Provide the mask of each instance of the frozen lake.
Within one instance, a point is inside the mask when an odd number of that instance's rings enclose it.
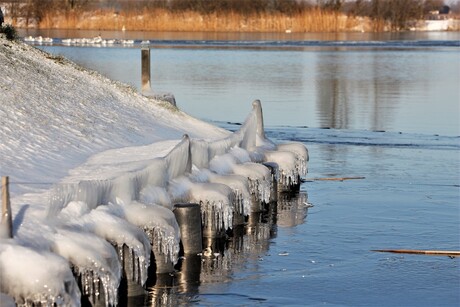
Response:
[[[395,34],[377,37],[355,35],[351,37],[325,35],[316,37],[276,35],[203,35],[192,41],[177,34],[150,36],[145,33],[130,38],[155,40],[152,45],[152,86],[155,91],[173,92],[180,108],[193,115],[233,130],[243,121],[253,99],[262,99],[267,137],[278,141],[293,140],[305,143],[310,152],[309,178],[360,176],[366,179],[339,181],[313,181],[302,184],[301,189],[315,207],[299,212],[289,207],[278,209],[277,220],[267,235],[256,238],[250,235],[236,236],[223,256],[232,261],[212,265],[207,272],[192,271],[192,277],[174,280],[167,288],[153,287],[147,305],[154,305],[162,300],[170,303],[187,302],[198,305],[249,305],[418,306],[458,306],[460,302],[460,260],[446,257],[382,254],[369,251],[386,248],[460,250],[460,62],[459,33]],[[113,47],[109,48],[46,46],[40,48],[56,54],[60,54],[110,77],[140,87],[140,51],[137,45],[129,48]],[[306,46],[307,38],[316,42]],[[80,33],[91,38],[95,33]],[[221,39],[232,40],[230,45]],[[271,226],[263,221],[258,225]]]

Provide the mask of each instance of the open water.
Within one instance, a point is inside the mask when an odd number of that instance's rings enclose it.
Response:
[[[284,198],[269,215],[251,217],[248,229],[222,247],[222,258],[197,264],[184,262],[182,272],[170,280],[160,281],[151,289],[150,296],[141,300],[145,305],[184,304],[207,306],[221,305],[308,306],[460,306],[460,259],[435,256],[376,253],[372,249],[399,249],[460,250],[460,60],[459,33],[345,34],[335,35],[235,34],[105,33],[101,36],[138,39],[132,47],[97,48],[90,46],[63,46],[59,44],[39,47],[55,54],[60,54],[110,77],[140,87],[140,41],[148,39],[152,52],[152,88],[156,91],[173,92],[180,108],[193,115],[234,131],[250,110],[252,100],[261,99],[268,138],[279,141],[302,141],[310,151],[309,173],[299,195]],[[316,180],[331,177],[365,177],[342,181]],[[305,200],[315,206],[308,209],[301,205]],[[77,32],[82,36],[92,37],[95,33]],[[72,33],[57,37],[77,37]]]

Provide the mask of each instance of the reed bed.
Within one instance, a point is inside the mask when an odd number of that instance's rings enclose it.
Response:
[[[194,11],[188,11],[174,12],[162,9],[146,10],[139,11],[117,12],[113,10],[102,10],[87,12],[71,12],[64,14],[47,13],[38,25],[39,28],[56,29],[87,29],[110,30],[159,31],[184,31],[243,32],[324,32],[352,31],[358,29],[360,23],[359,19],[336,12],[314,9],[291,15],[279,13],[260,13],[244,14],[233,12],[216,12],[207,14]]]

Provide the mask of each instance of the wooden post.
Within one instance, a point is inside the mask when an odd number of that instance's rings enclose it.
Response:
[[[141,89],[143,93],[145,92],[149,92],[151,89],[151,81],[150,60],[150,49],[148,48],[142,48],[141,51],[141,65],[142,69],[141,82]]]
[[[12,215],[10,202],[9,191],[9,177],[7,176],[3,176],[2,179],[2,216],[1,221],[2,227],[6,230],[4,234],[5,238],[13,238]]]
[[[173,211],[180,228],[181,238],[182,243],[184,251],[184,254],[197,254],[202,252],[202,234],[201,209],[199,204],[187,203],[180,203],[174,205]]]
[[[264,124],[263,119],[263,115],[262,108],[260,100],[254,100],[252,104],[254,110],[256,110],[257,124],[257,134],[260,138],[265,139]]]

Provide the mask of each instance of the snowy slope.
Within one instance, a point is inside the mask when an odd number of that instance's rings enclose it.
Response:
[[[81,164],[94,154],[110,149],[132,146],[145,145],[165,140],[179,140],[185,132],[192,137],[211,139],[225,137],[228,132],[193,118],[171,106],[166,102],[157,101],[137,94],[132,88],[110,80],[94,72],[85,70],[62,58],[52,56],[25,44],[10,42],[0,37],[0,176],[10,176],[11,185],[10,189],[13,196],[32,191],[43,191],[67,175],[69,170]],[[158,154],[166,152],[164,146],[158,146]],[[155,154],[156,146],[149,146],[149,152]],[[173,147],[174,143],[168,143],[168,148]]]
[[[142,96],[129,87],[112,81],[94,72],[88,71],[62,58],[52,56],[27,45],[8,41],[0,38],[0,176],[9,176],[13,225],[13,239],[6,238],[6,224],[0,224],[0,293],[1,302],[11,302],[10,296],[14,296],[17,303],[22,304],[29,299],[47,305],[79,305],[81,293],[71,272],[69,263],[75,266],[85,282],[85,293],[91,296],[95,284],[101,281],[104,288],[106,304],[116,304],[117,290],[121,275],[121,269],[116,250],[110,245],[122,246],[126,244],[135,256],[132,265],[139,266],[140,275],[136,278],[141,283],[145,282],[150,253],[150,243],[159,245],[159,249],[173,260],[177,257],[179,242],[179,230],[172,211],[155,204],[144,205],[132,200],[129,208],[120,206],[124,199],[117,199],[115,204],[95,208],[89,207],[92,202],[73,201],[52,218],[48,216],[56,190],[64,182],[77,182],[75,192],[81,197],[80,180],[94,180],[87,185],[89,197],[103,195],[105,186],[112,185],[118,196],[129,190],[132,173],[152,163],[156,157],[164,157],[182,140],[185,133],[191,137],[212,140],[227,137],[229,132],[193,118],[167,103]],[[165,177],[158,169],[153,169],[157,177]],[[165,159],[158,158],[161,165]]]

